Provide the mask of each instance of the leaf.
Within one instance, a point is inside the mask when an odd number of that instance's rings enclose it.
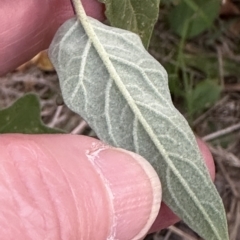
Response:
[[[23,64],[16,69],[19,71],[23,71],[27,69],[29,67],[33,65],[35,65],[40,69],[44,71],[54,71],[54,69],[48,57],[46,50],[42,51],[35,56],[29,61]]]
[[[27,94],[15,101],[10,107],[0,110],[0,133],[22,133],[29,134],[52,133],[63,133],[63,131],[56,129],[50,128],[44,125],[41,120],[40,115],[40,105],[37,97],[33,94]]]
[[[219,63],[217,57],[218,56],[212,56],[207,54],[201,53],[202,54],[197,53],[199,54],[184,54],[184,60],[187,66],[189,66],[199,70],[206,74],[207,78],[218,78],[219,76]],[[224,74],[224,77],[228,77],[235,76],[239,74],[239,63],[238,61],[226,58],[223,58],[223,66],[222,66]]]
[[[219,13],[221,2],[220,0],[181,0],[179,4],[170,12],[169,17],[169,21],[171,29],[176,33],[182,37],[190,38],[194,37],[212,26],[214,20],[215,20]],[[187,33],[185,37],[185,35],[187,29]]]
[[[190,115],[198,114],[202,112],[205,109],[211,107],[218,99],[219,101],[221,91],[221,87],[212,80],[207,79],[196,85],[196,86],[193,90],[188,92],[186,98],[188,104],[186,104],[190,107],[189,111],[188,111]]]
[[[113,0],[98,0],[106,5],[106,10],[105,14],[107,18],[112,26],[131,31],[139,35],[142,40],[144,47],[148,48],[153,29],[158,17],[159,10],[160,0],[139,1],[140,0],[123,0],[119,1]]]
[[[176,110],[172,103],[168,87],[167,74],[163,67],[146,51],[137,35],[127,31],[107,26],[91,18],[86,18],[85,31],[79,21],[72,19],[63,24],[58,31],[49,49],[49,55],[58,73],[64,100],[69,107],[83,117],[95,131],[99,138],[111,145],[133,151],[141,155],[151,163],[157,172],[161,180],[163,188],[163,198],[167,205],[191,227],[206,239],[217,240],[228,240],[225,214],[222,202],[211,180],[198,148],[195,138],[188,124],[181,114]]]

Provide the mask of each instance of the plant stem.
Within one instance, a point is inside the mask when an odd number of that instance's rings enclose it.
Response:
[[[87,16],[83,7],[81,0],[72,0],[72,1],[74,8],[75,11],[78,18],[82,24],[82,25],[86,26],[87,23],[88,25],[88,21]]]

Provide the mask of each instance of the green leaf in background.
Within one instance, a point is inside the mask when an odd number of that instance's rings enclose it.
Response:
[[[216,18],[218,16],[221,3],[221,0],[181,0],[179,4],[170,12],[169,17],[169,21],[171,29],[177,34],[185,38],[189,38],[194,37],[212,26],[213,22]],[[185,32],[187,33],[185,36]]]
[[[186,93],[186,98],[188,109],[188,113],[193,116],[193,115],[201,113],[201,112],[207,108],[211,107],[220,98],[221,88],[216,82],[216,79],[215,81],[207,79],[203,81],[202,81],[198,84],[197,84],[193,90]]]
[[[218,56],[212,56],[205,53],[206,54],[195,54],[197,55],[191,54],[184,54],[184,60],[187,66],[192,67],[200,71],[205,74],[207,78],[218,78],[219,76],[219,63],[217,57]],[[223,60],[222,66],[224,74],[224,77],[234,76],[238,76],[239,74],[239,62],[236,60],[229,59],[224,57]]]
[[[150,0],[146,1],[138,0],[122,0],[118,1],[114,0],[98,0],[106,5],[106,10],[105,14],[107,18],[112,26],[128,30],[133,32],[139,35],[142,40],[144,47],[148,48],[153,29],[158,17],[159,10],[160,0]]]
[[[163,190],[163,198],[167,205],[193,229],[205,239],[212,240],[228,240],[228,234],[224,207],[216,189],[213,184],[200,153],[194,136],[187,122],[175,108],[172,103],[168,87],[167,74],[163,67],[146,51],[137,35],[127,31],[107,26],[91,18],[83,19],[84,29],[79,21],[72,19],[64,23],[58,31],[49,49],[50,58],[57,71],[64,100],[69,108],[83,117],[95,131],[99,138],[111,145],[133,151],[141,155],[151,163],[161,179]]]
[[[44,125],[40,117],[40,106],[39,101],[36,95],[32,94],[26,94],[11,105],[10,107],[0,110],[0,133],[22,133],[29,134],[52,133],[63,133],[63,131],[56,129],[50,128]]]

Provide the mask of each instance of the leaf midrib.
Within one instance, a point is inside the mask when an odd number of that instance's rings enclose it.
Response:
[[[75,1],[79,8],[75,10],[81,23],[87,35],[92,42],[94,47],[107,69],[111,78],[112,78],[127,102],[133,112],[138,118],[147,133],[161,154],[162,154],[163,158],[169,167],[179,180],[182,185],[189,194],[195,204],[201,211],[206,220],[209,224],[217,239],[221,240],[217,230],[213,224],[207,213],[198,200],[195,195],[189,187],[185,180],[182,178],[179,172],[174,165],[162,145],[155,136],[154,132],[145,119],[142,115],[140,111],[137,107],[133,99],[123,83],[122,83],[121,79],[111,61],[109,58],[107,53],[94,31],[94,30],[88,19],[81,3],[82,2]]]

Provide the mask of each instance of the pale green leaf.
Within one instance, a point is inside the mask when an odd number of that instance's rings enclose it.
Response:
[[[106,9],[105,14],[109,21],[112,26],[128,30],[133,32],[139,35],[145,47],[148,48],[153,29],[158,17],[159,10],[160,0],[123,0],[119,1],[113,0],[98,0],[106,5]]]
[[[67,21],[58,31],[49,49],[50,57],[58,73],[64,100],[69,107],[83,117],[95,131],[99,138],[111,145],[133,151],[145,157],[153,166],[159,175],[163,188],[163,198],[167,205],[191,227],[207,240],[228,240],[225,214],[222,202],[211,180],[200,153],[194,136],[188,124],[181,114],[176,110],[172,103],[168,87],[167,74],[163,67],[145,50],[138,36],[130,32],[104,25],[96,20],[88,18],[89,23],[84,21],[85,31],[79,22],[74,19]]]
[[[63,130],[50,128],[43,124],[40,115],[40,106],[38,98],[35,94],[26,94],[13,103],[10,107],[0,110],[0,133],[20,133],[31,134],[54,133],[63,133]]]

